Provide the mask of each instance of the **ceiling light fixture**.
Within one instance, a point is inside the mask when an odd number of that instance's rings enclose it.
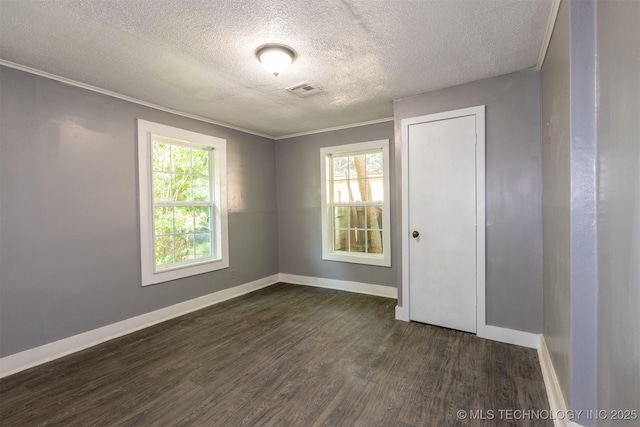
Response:
[[[256,56],[265,68],[276,77],[283,72],[286,71],[295,59],[297,54],[288,46],[277,44],[268,44],[260,47],[256,50]]]

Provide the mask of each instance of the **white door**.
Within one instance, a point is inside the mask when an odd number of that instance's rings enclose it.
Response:
[[[409,311],[411,320],[476,333],[476,258],[476,115],[459,117],[413,124],[408,127],[408,141],[409,267]]]

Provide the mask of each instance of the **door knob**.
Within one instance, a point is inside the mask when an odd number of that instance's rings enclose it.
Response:
[[[415,230],[412,233],[412,235],[414,239],[418,237],[419,236],[419,232]]]

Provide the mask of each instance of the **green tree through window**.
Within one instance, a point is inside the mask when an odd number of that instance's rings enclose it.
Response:
[[[187,147],[166,138],[153,135],[152,147],[154,247],[155,257],[155,265],[159,267],[182,263],[186,261],[212,257],[212,248],[211,207],[209,203],[211,199],[210,160],[211,149]]]
[[[214,136],[138,119],[138,173],[140,228],[141,284],[145,286],[228,268],[229,264],[228,247],[228,232],[226,158],[226,140]]]

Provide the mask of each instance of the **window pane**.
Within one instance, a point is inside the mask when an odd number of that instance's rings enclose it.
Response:
[[[353,157],[349,157],[348,160],[348,176],[351,178],[357,178],[357,174]]]
[[[363,230],[350,230],[350,252],[366,252],[365,231]]]
[[[362,229],[366,228],[365,215],[365,208],[361,206],[356,206],[349,208],[350,212],[350,228],[362,228]]]
[[[182,174],[174,174],[172,182],[172,191],[173,201],[192,201],[191,184],[191,176]]]
[[[196,233],[195,236],[195,257],[198,258],[208,257],[212,255],[211,252],[211,233]]]
[[[344,228],[348,228],[349,226],[348,208],[344,207],[334,207],[334,229]]]
[[[364,200],[361,193],[361,189],[366,190],[365,184],[365,180],[352,180],[348,182],[351,191],[350,193],[350,197],[349,201],[356,202],[360,202]],[[367,194],[364,190],[362,193]]]
[[[210,230],[210,207],[194,207],[194,229],[197,233],[197,231],[206,231]]]
[[[366,179],[362,180],[358,180],[358,185],[360,189],[360,191],[362,195],[363,201],[371,201],[371,184],[369,179]]]
[[[154,207],[154,233],[156,236],[161,235],[167,235],[173,233],[173,208],[169,207]]]
[[[382,152],[377,153],[371,153],[366,155],[366,168],[368,177],[383,177],[383,165]]]
[[[155,238],[155,265],[160,266],[170,264],[174,262],[173,236],[163,236]]]
[[[373,230],[368,232],[368,245],[367,252],[372,253],[383,254],[383,231]]]
[[[194,236],[191,234],[184,234],[180,235],[175,235],[175,261],[179,262],[195,258],[194,249]]]
[[[382,177],[376,178],[369,179],[369,201],[383,202],[384,198],[384,191],[383,178]]]
[[[333,179],[346,179],[348,174],[348,157],[333,157]]]
[[[354,156],[349,158],[349,172],[350,178],[355,179],[362,179],[366,177],[366,157],[363,153],[362,155]]]
[[[358,179],[362,179],[367,177],[366,160],[367,157],[366,154],[362,154],[354,157],[354,162]]]
[[[367,229],[382,229],[382,207],[366,207],[367,217]]]
[[[160,171],[169,172],[171,165],[171,145],[163,143],[157,142],[154,139],[153,146],[153,157],[152,161],[153,165],[153,171]]]
[[[209,176],[209,151],[203,150],[193,150],[192,154],[193,158],[193,174],[198,175]]]
[[[348,181],[334,181],[333,186],[333,201],[336,203],[344,203],[349,202],[349,192]]]
[[[193,189],[193,201],[208,201],[210,195],[209,178],[203,176],[201,177],[193,177],[192,181]]]
[[[172,145],[172,151],[171,155],[172,159],[172,172],[182,174],[191,174],[191,154],[192,150],[189,148],[177,145]]]
[[[193,207],[175,207],[175,213],[174,217],[175,231],[177,233],[192,233],[194,230],[194,214]]]
[[[349,230],[335,230],[334,235],[334,240],[333,251],[348,251],[348,234]]]
[[[154,201],[169,201],[171,197],[171,174],[167,173],[158,173],[153,173],[153,195]]]

